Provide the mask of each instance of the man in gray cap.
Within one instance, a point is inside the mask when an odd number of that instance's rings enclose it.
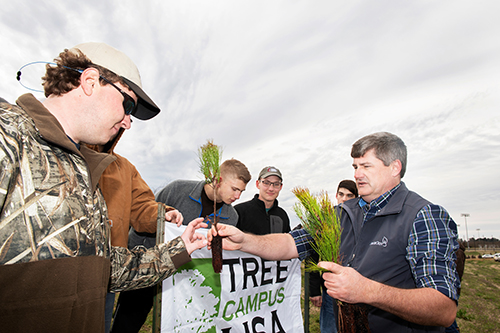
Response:
[[[85,43],[60,53],[54,64],[48,64],[42,80],[46,98],[42,103],[29,93],[18,98],[16,106],[0,101],[0,221],[0,321],[4,332],[104,332],[104,301],[107,290],[120,291],[153,285],[175,272],[176,268],[189,261],[191,252],[205,245],[204,237],[194,231],[205,225],[201,219],[194,220],[182,236],[148,250],[142,248],[131,251],[125,248],[110,246],[109,236],[110,224],[105,203],[98,184],[101,174],[116,157],[94,151],[82,144],[106,144],[121,129],[128,129],[131,125],[131,116],[145,120],[153,117],[161,111],[142,88],[140,76],[136,66],[125,54],[103,43]]]
[[[274,233],[286,233],[290,232],[290,224],[288,215],[282,208],[278,206],[278,202],[277,198],[283,186],[283,178],[280,170],[273,166],[268,166],[262,169],[256,182],[256,187],[260,190],[251,200],[234,206],[238,214],[238,222],[236,227],[243,231],[259,235]]]

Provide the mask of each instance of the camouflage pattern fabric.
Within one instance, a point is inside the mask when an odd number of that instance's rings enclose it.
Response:
[[[86,161],[82,156],[46,142],[40,137],[34,123],[20,107],[3,104],[0,110],[0,222],[0,264],[9,264],[63,257],[94,255],[109,257],[109,228],[104,200],[98,189],[92,194],[92,186]]]
[[[84,147],[79,151],[67,138],[58,122],[31,94],[21,96],[18,102],[26,109],[26,105],[37,110],[27,112],[21,107],[0,102],[0,265],[59,258],[82,256],[99,256],[112,259],[111,290],[116,291],[147,287],[155,284],[174,272],[176,265],[180,265],[190,260],[182,240],[178,238],[166,244],[161,244],[151,250],[139,249],[131,251],[117,247],[110,248],[110,230],[106,205],[100,190],[92,181],[100,176],[90,171],[97,169],[104,170],[106,166],[105,162],[109,155],[92,152],[95,156],[104,156],[96,162],[83,155]],[[48,141],[47,137],[58,140]]]
[[[131,251],[125,248],[119,247],[114,248],[111,254],[111,260],[112,270],[110,290],[116,292],[136,289],[154,285],[173,274],[177,269],[173,259],[183,254],[187,254],[182,238],[178,237],[169,242],[156,245],[153,249],[153,251],[149,250],[143,246],[138,246],[133,249],[134,255],[131,255]],[[150,273],[155,272],[155,274]]]

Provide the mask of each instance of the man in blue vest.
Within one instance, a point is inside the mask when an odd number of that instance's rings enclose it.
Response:
[[[351,155],[353,159],[354,174],[360,197],[339,205],[342,226],[341,249],[342,264],[323,262],[319,265],[328,270],[323,276],[329,295],[342,302],[355,304],[360,303],[368,305],[368,319],[371,332],[444,332],[446,326],[451,325],[456,317],[459,281],[455,263],[455,253],[458,248],[456,225],[444,208],[433,204],[407,189],[401,180],[406,170],[406,146],[400,138],[390,133],[380,132],[363,137],[353,144]],[[223,246],[225,250],[239,250],[258,255],[269,260],[280,260],[298,257],[303,260],[312,254],[312,237],[303,229],[294,230],[287,234],[273,234],[261,236],[244,233],[230,226],[219,227],[219,234],[224,237]]]

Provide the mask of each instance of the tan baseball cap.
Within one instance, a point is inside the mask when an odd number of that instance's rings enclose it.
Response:
[[[279,177],[283,182],[283,178],[281,173],[280,170],[273,166],[268,166],[264,168],[263,168],[259,174],[258,180],[259,179],[263,179],[273,175]]]
[[[133,116],[139,119],[144,120],[150,119],[154,117],[160,112],[159,108],[143,90],[139,71],[136,66],[130,58],[122,52],[104,43],[94,42],[89,42],[76,45],[72,49],[78,49],[95,64],[103,67],[113,72],[124,79],[125,82],[138,97],[138,104]]]

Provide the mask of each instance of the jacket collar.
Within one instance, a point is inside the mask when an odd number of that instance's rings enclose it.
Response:
[[[358,204],[361,198],[357,198],[348,201],[337,206],[337,213],[339,217],[343,214],[347,214],[352,222],[353,227],[355,234],[359,234],[360,231],[363,225],[363,220],[362,207]],[[405,185],[404,182],[400,182],[400,186],[394,193],[387,204],[375,215],[378,217],[401,213],[405,200],[409,193],[409,191]],[[357,215],[359,219],[356,218]]]
[[[203,188],[206,183],[203,179],[202,181],[199,181],[192,190],[189,195],[193,200],[198,201],[201,205],[201,195]]]
[[[376,214],[378,216],[396,214],[401,212],[406,198],[409,192],[404,182],[401,181],[398,188],[394,193],[387,204]],[[348,211],[358,209],[362,209],[359,204],[361,197],[356,199],[350,200],[344,203],[339,205],[342,208]]]
[[[403,181],[401,181],[398,189],[394,193],[387,204],[383,207],[377,215],[378,216],[398,214],[402,211],[404,203],[409,192]]]
[[[19,97],[16,103],[23,108],[26,112],[33,120],[40,136],[46,141],[78,154],[83,157],[80,152],[67,136],[62,126],[54,116],[44,107],[42,103],[35,98],[32,94],[28,93]]]

